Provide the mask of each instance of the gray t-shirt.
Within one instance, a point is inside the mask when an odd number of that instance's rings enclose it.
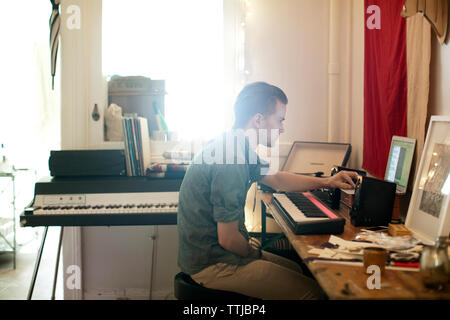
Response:
[[[195,156],[185,175],[180,189],[178,215],[177,219],[179,238],[178,265],[184,273],[194,274],[209,266],[220,262],[239,265],[244,265],[254,260],[252,258],[242,257],[224,249],[218,244],[217,222],[224,222],[239,221],[239,231],[248,241],[249,237],[244,222],[245,218],[244,209],[247,192],[251,184],[258,181],[263,177],[262,172],[268,168],[268,164],[260,159],[253,150],[249,148],[248,140],[239,131],[231,130],[206,145],[202,151]],[[235,148],[226,143],[228,137],[235,135]]]

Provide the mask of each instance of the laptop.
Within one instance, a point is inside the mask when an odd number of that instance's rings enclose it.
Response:
[[[390,150],[387,164],[385,174],[385,180],[396,183],[396,194],[405,194],[407,189],[416,142],[416,139],[404,137],[397,136],[393,136],[392,138]]]

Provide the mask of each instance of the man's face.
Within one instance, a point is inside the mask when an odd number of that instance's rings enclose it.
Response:
[[[283,121],[285,120],[286,110],[286,105],[278,101],[275,107],[275,111],[270,115],[262,116],[258,130],[259,129],[265,129],[258,132],[261,134],[267,134],[267,139],[261,139],[260,143],[264,144],[268,147],[272,147],[276,142],[280,134],[284,132]]]

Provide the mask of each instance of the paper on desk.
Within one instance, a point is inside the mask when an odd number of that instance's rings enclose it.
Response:
[[[328,242],[339,246],[339,249],[322,248],[312,248],[307,253],[319,255],[319,258],[329,258],[338,260],[341,259],[353,259],[362,257],[362,252],[363,248],[377,246],[374,244],[361,242],[357,242],[347,241],[333,235],[331,235]]]
[[[326,258],[339,260],[342,259],[354,259],[359,257],[357,255],[339,252],[333,249],[325,248],[323,249],[315,248],[310,250],[309,249],[308,253],[318,255],[319,258]]]
[[[336,236],[332,235],[331,234],[328,242],[332,244],[339,245],[339,249],[354,249],[358,248],[375,247],[379,247],[379,245],[373,243],[361,242],[350,241],[344,240]]]

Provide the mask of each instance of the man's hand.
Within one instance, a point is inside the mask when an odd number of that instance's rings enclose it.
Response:
[[[352,180],[352,178],[356,180],[358,176],[357,172],[351,171],[341,171],[329,178],[328,187],[331,188],[351,189],[355,189],[355,184]]]

